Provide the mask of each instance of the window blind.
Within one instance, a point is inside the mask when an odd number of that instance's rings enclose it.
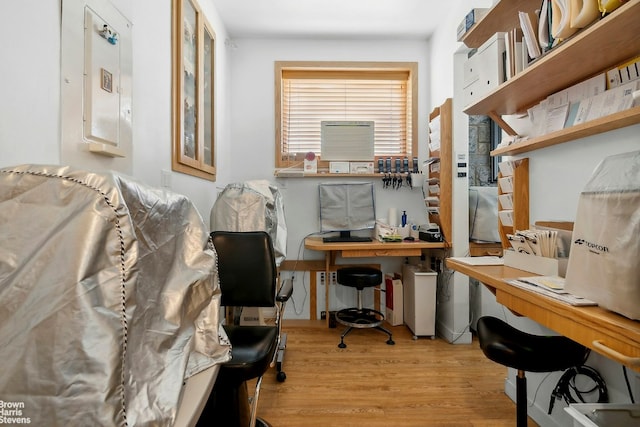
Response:
[[[321,122],[339,120],[375,122],[375,156],[406,156],[411,150],[412,127],[410,75],[408,71],[365,71],[283,70],[281,86],[282,95],[281,118],[281,154],[283,159],[296,157],[296,153],[314,152],[321,157]]]

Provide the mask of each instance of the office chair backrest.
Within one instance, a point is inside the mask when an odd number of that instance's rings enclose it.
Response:
[[[266,307],[273,307],[275,303],[277,272],[272,241],[268,233],[263,231],[241,232],[215,231],[211,234],[218,257],[218,268],[222,297],[221,304],[225,306]]]

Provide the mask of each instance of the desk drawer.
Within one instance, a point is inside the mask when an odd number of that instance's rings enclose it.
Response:
[[[501,243],[478,243],[470,242],[469,245],[470,257],[483,256],[503,256],[503,249]]]
[[[347,258],[359,258],[388,256],[393,257],[399,256],[403,257],[410,256],[420,256],[423,251],[419,248],[402,248],[396,249],[391,248],[387,249],[365,249],[359,250],[355,249],[351,250],[342,250],[341,253],[342,257]]]

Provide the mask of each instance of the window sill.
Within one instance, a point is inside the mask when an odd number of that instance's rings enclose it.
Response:
[[[368,173],[329,173],[327,169],[327,171],[320,171],[316,173],[306,173],[301,169],[288,169],[284,170],[274,170],[274,176],[278,178],[315,178],[320,177],[325,178],[332,177],[330,178],[347,177],[355,177],[364,178],[373,177],[378,178],[383,174],[375,173],[372,174]]]
[[[384,173],[331,173],[327,170],[321,170],[316,173],[306,173],[301,169],[282,169],[273,171],[276,178],[316,178],[320,177],[325,178],[343,178],[347,177],[354,178],[380,178],[384,176]],[[406,171],[399,174],[402,175],[406,175]],[[395,174],[395,171],[390,174]]]

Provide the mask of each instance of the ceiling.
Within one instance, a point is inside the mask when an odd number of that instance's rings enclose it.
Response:
[[[225,25],[230,38],[310,38],[351,39],[368,38],[428,39],[449,9],[453,0],[283,0],[212,0]]]

